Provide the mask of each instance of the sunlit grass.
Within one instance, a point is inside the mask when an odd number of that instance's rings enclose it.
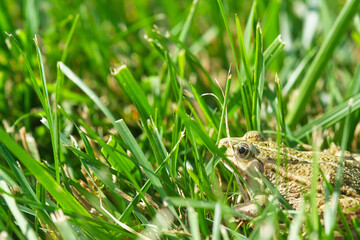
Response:
[[[0,116],[2,123],[0,130],[0,217],[0,232],[16,239],[110,239],[191,238],[195,239],[298,238],[330,238],[337,234],[352,237],[350,228],[338,229],[336,219],[327,214],[324,227],[316,211],[315,186],[307,200],[313,211],[294,210],[267,179],[262,179],[274,196],[259,216],[253,219],[243,215],[232,208],[241,192],[234,175],[223,165],[224,153],[217,145],[220,139],[227,136],[242,136],[248,130],[261,130],[278,142],[296,148],[298,143],[314,145],[311,136],[320,136],[325,140],[320,148],[328,148],[332,142],[354,153],[359,152],[360,87],[359,40],[359,1],[348,0],[346,4],[322,2],[318,5],[307,5],[300,0],[285,4],[277,1],[187,2],[169,0],[146,4],[141,1],[89,1],[85,3],[56,1],[19,4],[12,1],[0,1]],[[340,181],[328,191],[339,192]],[[233,220],[240,218],[244,219],[241,225]],[[320,170],[315,163],[314,172]],[[332,214],[339,209],[331,208]]]

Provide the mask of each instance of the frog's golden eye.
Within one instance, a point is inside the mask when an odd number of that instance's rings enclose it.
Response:
[[[248,145],[249,144],[243,143],[242,143],[237,147],[237,151],[240,157],[242,158],[246,158],[248,157],[250,153],[250,149]]]

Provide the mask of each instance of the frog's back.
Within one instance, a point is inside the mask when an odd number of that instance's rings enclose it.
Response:
[[[345,162],[343,170],[343,175],[342,186],[347,186],[351,188],[356,191],[356,193],[360,195],[360,162],[354,156],[348,155],[350,156],[345,156]]]

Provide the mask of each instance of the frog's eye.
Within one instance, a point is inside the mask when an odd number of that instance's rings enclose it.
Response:
[[[237,151],[240,157],[242,158],[246,158],[248,157],[250,153],[250,149],[248,145],[249,144],[243,143],[242,143],[237,147]]]

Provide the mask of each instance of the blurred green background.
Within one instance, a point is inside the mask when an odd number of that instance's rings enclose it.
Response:
[[[179,40],[182,29],[192,5],[191,1],[47,1],[5,1],[0,2],[0,28],[1,32],[0,67],[0,118],[5,120],[10,124],[24,114],[36,110],[39,104],[27,82],[28,76],[16,51],[7,49],[5,32],[15,34],[19,40],[31,62],[33,69],[37,69],[35,49],[32,39],[36,33],[39,37],[41,49],[44,55],[47,77],[51,91],[56,78],[56,63],[60,61],[66,40],[75,17],[79,15],[79,21],[76,26],[73,40],[70,45],[65,63],[76,73],[83,78],[98,95],[102,96],[113,113],[119,118],[130,118],[127,124],[136,125],[132,122],[128,99],[110,76],[110,68],[126,64],[134,76],[142,85],[146,91],[154,90],[153,85],[161,84],[158,73],[162,71],[163,60],[144,36],[157,39],[154,29],[164,36],[170,34],[173,39]],[[285,99],[289,101],[304,75],[304,71],[333,25],[345,1],[257,1],[253,27],[258,20],[262,28],[265,50],[279,34],[286,45],[279,56],[275,58],[265,76],[266,80],[272,82],[276,71],[283,85]],[[216,1],[200,1],[196,4],[195,13],[185,38],[180,40],[198,59],[213,79],[217,79],[223,83],[229,69],[236,76],[235,67],[228,36]],[[311,101],[318,103],[315,108],[307,109],[308,114],[315,116],[336,105],[350,94],[353,80],[359,61],[359,16],[357,15],[347,29],[325,69],[315,91],[324,90]],[[251,1],[224,1],[224,8],[233,36],[236,37],[235,14],[237,14],[244,29],[252,5]],[[65,81],[64,98],[70,100],[69,104],[75,105],[86,100],[77,94],[79,90],[68,81]],[[190,67],[186,71],[186,78],[201,82],[200,93],[209,92],[209,84],[199,70]],[[33,129],[39,121],[26,118],[23,122],[28,129]],[[163,43],[171,53],[177,48],[172,39]],[[300,64],[306,65],[300,74],[296,71]],[[93,113],[92,105],[88,105],[89,111]],[[101,115],[96,120],[101,122]],[[207,97],[205,101],[213,101]]]

